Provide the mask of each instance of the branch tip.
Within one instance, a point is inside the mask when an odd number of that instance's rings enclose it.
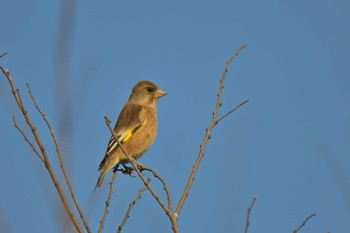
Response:
[[[316,216],[316,213],[314,213],[312,214],[305,218],[305,219],[301,225],[296,229],[292,232],[294,233],[296,233],[302,228],[303,228],[308,221],[315,216]]]

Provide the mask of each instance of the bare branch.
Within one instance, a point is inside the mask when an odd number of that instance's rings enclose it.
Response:
[[[14,116],[12,116],[13,124],[14,122],[14,127],[20,132],[24,139],[34,152],[43,163],[45,163],[44,159],[43,158],[37,150],[34,145],[28,138],[23,131],[17,124],[16,120]]]
[[[168,204],[168,208],[172,213],[172,205],[171,194],[169,189],[164,179],[157,174],[154,170],[150,168],[143,167],[142,166],[141,171],[145,170],[151,172],[155,178],[157,178],[163,185],[163,189],[165,190],[167,197]]]
[[[242,45],[238,50],[227,62],[220,80],[220,87],[217,96],[217,100],[215,108],[212,114],[213,114],[212,122],[210,124],[208,128],[206,128],[206,133],[202,142],[200,146],[200,150],[196,161],[194,165],[190,176],[187,184],[180,200],[174,214],[177,218],[178,217],[186,200],[190,190],[195,178],[195,175],[198,169],[199,165],[201,161],[204,156],[204,151],[207,143],[211,137],[211,133],[213,129],[218,123],[217,117],[218,113],[219,110],[222,105],[221,99],[224,86],[224,81],[230,64],[233,60],[246,46],[247,45]],[[218,119],[222,121],[223,118]],[[244,102],[243,102],[242,106],[245,102]],[[234,108],[232,112],[235,110]],[[241,106],[239,105],[239,106],[237,108]]]
[[[105,121],[111,133],[116,140],[116,141],[123,152],[130,162],[132,166],[137,173],[139,178],[143,181],[144,184],[151,193],[158,203],[168,216],[171,222],[173,231],[177,233],[179,232],[176,215],[171,212],[166,206],[151,186],[143,175],[138,167],[140,164],[126,152],[122,145],[119,141],[117,136],[113,130],[111,126],[110,121],[106,115],[105,117]]]
[[[65,167],[64,162],[64,158],[61,152],[56,135],[55,134],[52,127],[47,118],[46,115],[41,109],[38,105],[34,96],[33,95],[30,85],[27,83],[28,90],[31,98],[36,108],[42,117],[46,124],[48,128],[53,139],[58,157],[59,157],[60,165],[62,171],[66,182],[70,192],[72,198],[81,218],[88,233],[92,233],[92,232],[85,217],[79,204],[74,191]]]
[[[258,197],[257,195],[254,195],[253,199],[250,206],[249,206],[247,215],[246,220],[245,233],[248,233],[248,231],[250,224],[250,217],[252,209]]]
[[[232,113],[237,110],[245,104],[249,102],[249,100],[246,100],[244,101],[225,114],[220,118],[217,120],[218,123]]]
[[[106,204],[103,216],[100,222],[100,224],[99,228],[98,233],[102,233],[107,216],[109,212],[109,207],[111,199],[113,192],[113,186],[117,177],[117,173],[116,171],[113,175],[112,179],[110,183],[110,189],[108,197],[105,204]]]
[[[304,226],[308,220],[317,215],[315,214],[317,213],[314,213],[312,214],[305,218],[305,219],[301,225],[296,229],[293,231],[293,233],[297,233],[303,226],[304,228]]]
[[[118,233],[120,233],[122,229],[126,223],[128,219],[130,216],[131,209],[135,206],[136,202],[141,198],[142,193],[148,189],[147,186],[145,186],[141,189],[140,189],[137,195],[133,201],[133,202],[130,203],[128,209],[122,222],[119,226],[117,232]],[[151,181],[148,177],[147,182],[149,183]]]
[[[76,229],[80,233],[84,232],[74,213],[71,208],[62,188],[60,183],[57,178],[49,160],[49,157],[34,124],[29,116],[27,111],[24,106],[19,94],[19,90],[15,86],[13,80],[9,71],[5,71],[1,65],[0,68],[6,77],[11,87],[11,89],[17,104],[21,111],[27,123],[30,128],[38,146],[40,149],[46,167],[56,188],[58,193],[65,208],[68,214]]]
[[[4,52],[4,53],[0,55],[0,58],[5,57],[3,56],[7,55],[7,52]]]

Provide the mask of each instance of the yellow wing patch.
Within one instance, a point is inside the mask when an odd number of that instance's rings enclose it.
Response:
[[[122,141],[124,144],[130,137],[131,139],[132,134],[133,136],[131,129],[130,131],[128,131],[126,136]]]

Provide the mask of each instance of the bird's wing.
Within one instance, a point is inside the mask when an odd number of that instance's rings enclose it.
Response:
[[[137,131],[144,122],[141,116],[144,114],[141,114],[142,110],[142,106],[133,104],[127,104],[123,109],[120,114],[117,121],[114,131],[114,132],[117,137],[119,141],[119,142],[124,143],[129,139],[131,138],[133,134]],[[107,155],[113,152],[118,146],[118,144],[114,136],[112,135],[108,145],[107,147],[106,154]]]

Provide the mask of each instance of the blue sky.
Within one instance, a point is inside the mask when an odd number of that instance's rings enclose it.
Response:
[[[349,55],[350,51],[350,3],[346,1],[176,1],[132,1],[77,2],[71,19],[67,9],[62,10],[61,2],[39,1],[1,1],[1,21],[0,53],[8,52],[0,61],[1,65],[10,70],[46,145],[55,167],[59,171],[56,154],[49,133],[26,93],[25,83],[29,82],[40,105],[47,115],[59,138],[78,198],[88,215],[92,230],[97,231],[108,190],[107,184],[92,198],[92,193],[98,174],[97,168],[104,154],[110,134],[102,116],[107,115],[114,123],[119,112],[129,97],[132,86],[142,79],[151,80],[168,93],[158,104],[159,130],[156,142],[141,160],[143,164],[153,168],[167,180],[176,204],[180,198],[199,150],[199,145],[210,122],[220,78],[226,61],[243,44],[249,45],[233,62],[227,75],[223,97],[221,115],[247,98],[250,102],[220,123],[214,131],[190,194],[181,214],[179,222],[181,232],[243,232],[247,209],[254,195],[259,196],[252,213],[250,232],[292,232],[310,213],[318,213],[300,232],[350,232],[350,173],[348,167],[350,163],[350,91]],[[15,115],[26,133],[30,133],[15,104],[4,76],[0,81],[0,139],[2,151],[0,166],[1,187],[0,198],[0,230],[6,232],[5,219],[12,232],[61,232],[58,206],[59,200],[47,173],[13,126],[10,115]],[[145,193],[134,209],[124,232],[171,232],[169,221],[149,193]],[[129,204],[142,186],[140,180],[122,176],[117,181],[105,232],[115,232],[124,215]],[[57,80],[67,78],[70,84],[62,90],[57,88]],[[66,100],[71,114],[62,118],[63,107]],[[161,194],[161,186],[153,179],[152,183]],[[67,22],[61,31],[59,22],[63,19]]]

